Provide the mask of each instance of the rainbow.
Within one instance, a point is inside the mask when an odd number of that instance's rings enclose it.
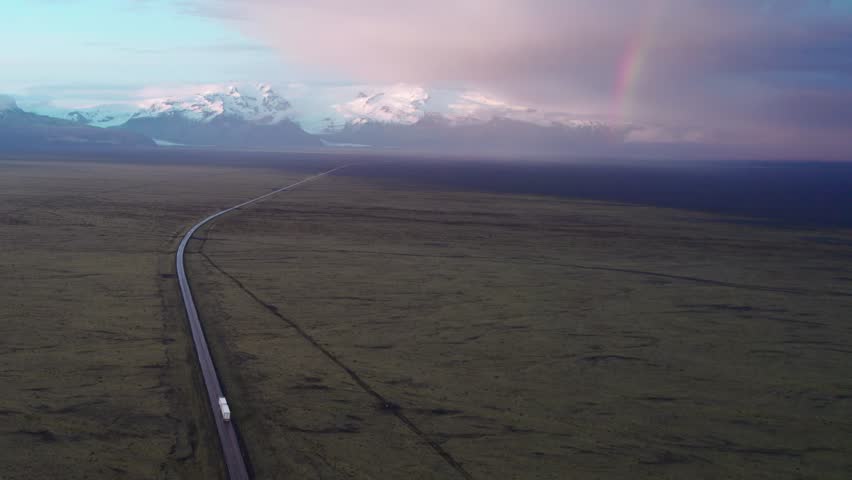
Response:
[[[613,97],[615,99],[612,116],[618,122],[628,122],[634,112],[632,110],[635,91],[643,70],[650,50],[653,45],[659,13],[664,0],[652,0],[651,8],[646,14],[639,29],[630,39],[618,65],[615,91]]]

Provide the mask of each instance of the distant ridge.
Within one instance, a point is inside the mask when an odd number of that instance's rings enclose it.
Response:
[[[97,106],[67,111],[49,111],[63,120],[62,126],[93,127],[156,139],[156,145],[212,148],[276,150],[283,151],[293,148],[372,148],[460,154],[536,154],[540,155],[618,153],[630,129],[596,122],[551,117],[531,109],[493,101],[485,96],[470,94],[447,112],[430,111],[431,94],[422,87],[400,84],[376,91],[361,91],[334,107],[338,116],[325,118],[317,133],[308,133],[293,119],[307,114],[304,110],[295,110],[291,103],[265,83],[250,86],[222,85],[198,86],[197,93],[145,100],[137,108],[125,103]],[[102,141],[115,141],[108,134]],[[120,144],[128,144],[129,137]]]
[[[134,132],[109,130],[83,125],[67,120],[59,119],[26,112],[19,108],[14,100],[5,96],[0,96],[0,151],[19,151],[119,147],[155,147],[153,140],[145,136]]]
[[[185,145],[198,145],[235,148],[263,148],[322,147],[320,139],[306,132],[296,123],[289,118],[291,106],[289,102],[280,96],[268,85],[258,85],[254,91],[244,95],[236,86],[229,86],[223,91],[209,91],[181,99],[166,99],[154,102],[147,107],[134,114],[124,123],[116,128],[146,135],[167,142]]]

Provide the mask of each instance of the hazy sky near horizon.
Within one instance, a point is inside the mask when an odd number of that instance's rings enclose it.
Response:
[[[647,140],[717,143],[751,143],[838,153],[852,150],[852,0],[361,0],[41,0],[1,0],[3,53],[0,57],[0,92],[22,95],[115,101],[141,89],[181,87],[187,84],[234,81],[299,82],[322,84],[407,84],[481,92],[509,103],[585,119],[646,126],[638,134]]]

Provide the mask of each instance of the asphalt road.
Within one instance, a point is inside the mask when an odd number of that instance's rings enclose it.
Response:
[[[242,480],[250,478],[238,438],[234,417],[232,416],[230,422],[224,422],[219,407],[218,398],[224,396],[216,370],[211,357],[191,291],[184,264],[185,251],[194,234],[204,225],[221,216],[274,195],[291,189],[345,167],[341,166],[278,189],[211,215],[194,225],[183,238],[177,251],[176,258],[177,275],[198,360],[200,366],[221,444],[223,457],[231,480]],[[232,411],[238,411],[241,407],[228,401]]]

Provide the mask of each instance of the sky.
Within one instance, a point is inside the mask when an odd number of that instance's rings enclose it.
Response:
[[[212,19],[186,14],[179,2],[150,0],[0,0],[0,41],[4,47],[0,59],[0,90],[16,93],[47,94],[65,94],[78,98],[89,96],[95,99],[122,99],[130,89],[230,80],[252,80],[256,77],[277,77],[302,76],[306,73],[285,66],[277,53],[268,46],[244,36],[238,31]]]
[[[302,111],[328,109],[355,91],[403,84],[441,93],[442,108],[461,103],[499,111],[534,112],[542,118],[600,122],[631,126],[631,141],[743,145],[774,151],[792,151],[839,158],[852,151],[852,0],[429,0],[311,0],[0,0],[0,43],[0,91],[28,101],[75,106],[117,102],[137,102],[152,91],[165,96],[201,84],[233,82],[269,82],[303,99]]]

